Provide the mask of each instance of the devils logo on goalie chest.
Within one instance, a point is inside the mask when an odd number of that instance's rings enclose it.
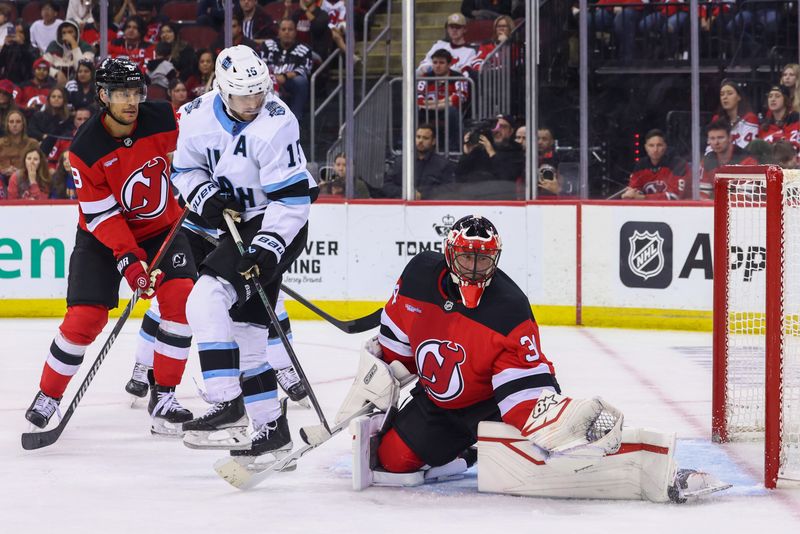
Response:
[[[466,361],[467,355],[463,345],[447,340],[429,339],[419,344],[416,350],[415,357],[420,381],[432,398],[442,402],[450,401],[458,397],[464,391],[464,380],[461,366]]]

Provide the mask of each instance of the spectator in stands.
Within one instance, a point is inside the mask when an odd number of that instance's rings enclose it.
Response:
[[[442,194],[446,194],[446,189],[454,183],[454,169],[452,163],[444,156],[437,153],[436,148],[436,133],[434,124],[427,123],[418,125],[415,136],[416,157],[414,161],[414,183],[416,200],[426,200],[434,198],[442,198]],[[402,159],[398,158],[390,168],[385,178],[382,194],[378,197],[400,198],[402,193]]]
[[[773,143],[782,140],[788,141],[800,148],[800,114],[791,108],[791,97],[788,87],[778,84],[771,87],[767,95],[767,110],[761,123],[757,138]]]
[[[562,192],[562,179],[558,172],[559,161],[555,153],[555,138],[552,129],[547,126],[540,126],[537,130],[537,160],[538,164],[537,179],[537,198],[557,196]],[[525,150],[526,134],[526,126],[520,126],[517,130],[515,139]]]
[[[701,169],[702,173],[700,187],[700,197],[706,199],[713,199],[714,178],[717,168],[726,165],[757,165],[757,160],[750,155],[746,150],[733,142],[730,122],[724,118],[713,121],[707,127],[707,133],[708,145],[712,150],[703,157]]]
[[[496,18],[493,25],[493,35],[492,39],[480,45],[476,56],[474,57],[469,65],[471,72],[477,73],[480,69],[489,54],[491,54],[496,48],[509,39],[514,28],[514,22],[511,17],[504,15]]]
[[[80,61],[93,61],[95,56],[93,47],[84,41],[80,39],[80,30],[78,24],[71,20],[66,20],[59,25],[57,39],[50,43],[43,57],[50,63],[50,76],[54,77],[59,85],[63,86],[66,82],[74,77]]]
[[[52,88],[56,86],[56,80],[49,76],[50,68],[50,63],[43,58],[38,58],[33,64],[34,70],[32,79],[20,85],[20,91],[15,98],[18,106],[29,115],[46,104],[47,98]]]
[[[671,152],[668,147],[664,133],[657,129],[652,129],[645,134],[645,147],[646,156],[637,163],[630,177],[629,185],[622,195],[621,199],[640,200],[682,200],[685,195],[689,169],[686,161]]]
[[[476,49],[465,41],[466,27],[466,18],[460,13],[453,13],[447,17],[446,24],[447,39],[436,41],[421,62],[417,69],[417,74],[421,75],[426,73],[430,73],[432,69],[432,56],[435,51],[442,49],[448,50],[453,58],[452,69],[463,73],[467,71],[477,54]]]
[[[689,40],[688,36],[689,24],[689,8],[683,0],[662,0],[663,5],[658,6],[643,17],[639,23],[639,30],[643,33],[650,33],[659,35],[666,48],[668,57],[676,57],[680,59],[688,59],[688,50]]]
[[[5,4],[0,4],[0,51],[1,51],[6,42],[6,37],[15,35],[15,28],[13,23],[9,21],[11,15],[11,11],[9,6]]]
[[[193,99],[211,90],[213,86],[215,62],[216,56],[211,50],[199,50],[196,72],[186,80],[186,87],[189,93],[189,99]]]
[[[129,20],[133,17],[137,17],[142,20],[143,28],[141,32],[142,40],[149,44],[154,44],[157,40],[159,34],[160,26],[162,21],[160,17],[156,17],[156,2],[153,0],[123,0],[122,5],[113,18],[113,22],[117,27],[121,27],[123,20]]]
[[[321,176],[320,189],[320,194],[335,196],[344,196],[346,191],[346,168],[347,162],[345,153],[338,153],[334,159],[334,163],[332,168],[327,168],[328,172],[323,172]],[[354,185],[355,191],[352,198],[370,198],[368,186],[360,177],[356,176],[354,179]]]
[[[311,48],[296,41],[296,23],[291,19],[284,19],[280,22],[278,40],[266,40],[262,48],[262,55],[280,89],[281,97],[285,99],[290,108],[300,122],[303,119],[305,108],[309,98],[309,79],[312,67]]]
[[[417,84],[417,102],[421,122],[428,122],[435,121],[441,124],[446,120],[448,135],[445,153],[455,151],[461,137],[461,119],[469,99],[469,87],[467,81],[458,81],[464,78],[459,72],[450,68],[452,57],[449,51],[445,49],[439,49],[432,54],[432,72],[420,75],[420,78],[440,78],[444,77],[457,78],[456,80],[435,80],[427,81],[420,79]],[[443,132],[445,127],[440,127]]]
[[[169,57],[170,61],[178,72],[181,79],[185,80],[194,73],[196,61],[196,56],[193,47],[179,37],[179,27],[174,22],[166,22],[160,26],[159,38],[161,42],[169,44],[171,48]]]
[[[792,110],[800,112],[800,85],[798,81],[800,78],[800,64],[792,63],[783,67],[780,82],[780,84],[788,89],[790,93],[792,102]]]
[[[68,20],[74,20],[82,27],[87,24],[91,24],[95,23],[95,20],[93,12],[94,7],[98,5],[98,0],[69,0],[65,18]]]
[[[178,74],[174,66],[169,60],[171,47],[168,43],[160,42],[155,45],[155,58],[151,60],[147,61],[146,73],[150,80],[150,85],[160,87],[166,90],[171,80],[177,78]]]
[[[67,106],[66,92],[59,87],[55,87],[49,92],[46,103],[43,109],[34,113],[31,118],[28,125],[28,135],[31,137],[40,141],[48,135],[53,134],[58,130],[61,123],[67,120],[70,116]]]
[[[221,29],[225,19],[224,0],[198,0],[197,23],[203,25],[210,26],[218,30]]]
[[[38,55],[38,50],[30,44],[30,40],[27,26],[21,20],[16,23],[14,33],[5,37],[5,44],[0,52],[0,79],[8,79],[16,84],[20,84],[32,77],[32,65]]]
[[[761,139],[755,139],[750,142],[746,149],[746,150],[756,161],[760,165],[767,165],[774,164],[773,151],[770,143]]]
[[[258,45],[262,45],[265,40],[274,38],[276,36],[274,27],[276,22],[257,4],[256,0],[240,0],[235,12],[242,16],[241,20],[242,32],[246,38],[255,41]]]
[[[798,168],[798,164],[797,153],[794,146],[789,141],[777,141],[773,146],[773,159],[778,165],[785,169],[794,169]]]
[[[97,101],[97,97],[94,78],[95,68],[93,61],[83,60],[79,62],[75,77],[67,82],[65,86],[67,93],[68,102],[72,109],[76,110],[83,107],[88,107],[96,105]]]
[[[39,49],[40,53],[45,53],[51,42],[55,40],[58,36],[57,30],[63,21],[57,17],[58,13],[58,7],[54,1],[46,0],[41,5],[41,19],[32,23],[30,29],[30,37],[32,45]]]
[[[0,139],[0,179],[6,186],[11,175],[23,167],[23,156],[32,148],[36,148],[40,145],[36,140],[29,137],[26,132],[27,126],[25,116],[20,110],[14,109],[7,114],[5,118],[5,134]]]
[[[178,78],[176,78],[170,81],[167,93],[168,98],[175,112],[184,104],[189,101],[188,92],[185,83]]]
[[[19,91],[9,79],[0,79],[0,136],[5,135],[5,127],[7,115],[12,111],[18,109],[14,99],[15,93]],[[0,172],[2,172],[2,167],[0,167]]]
[[[512,0],[462,0],[461,7],[461,12],[465,17],[480,20],[492,20],[502,15],[511,16],[512,12]]]
[[[516,182],[524,173],[524,154],[519,144],[513,141],[514,128],[513,119],[506,115],[500,115],[491,133],[491,140],[484,133],[480,133],[477,140],[472,139],[472,131],[464,135],[463,153],[458,161],[455,172],[456,181],[461,183],[492,181]]]
[[[735,80],[725,79],[720,84],[720,105],[716,113],[711,119],[712,123],[720,119],[727,120],[731,127],[731,142],[742,148],[746,147],[751,141],[757,137],[759,129],[758,117],[752,112],[749,104],[741,92],[741,88]],[[710,146],[705,152],[710,153]]]
[[[59,124],[54,131],[43,140],[40,147],[42,151],[46,156],[48,164],[51,170],[55,170],[63,153],[68,150],[72,140],[80,127],[84,123],[92,116],[93,110],[85,107],[76,109],[73,117],[68,117]]]
[[[51,176],[44,155],[38,147],[33,147],[23,153],[23,165],[9,179],[7,199],[48,200],[50,192]]]
[[[51,187],[50,198],[55,199],[76,199],[77,196],[69,160],[69,151],[65,150],[60,156],[58,165],[51,178]]]
[[[328,15],[328,26],[333,42],[336,46],[343,54],[347,54],[345,37],[346,27],[346,6],[344,0],[339,0],[335,2],[326,2]],[[357,62],[361,60],[360,56],[353,54],[354,60]]]
[[[729,26],[728,31],[737,36],[743,49],[743,55],[747,56],[752,54],[758,44],[755,40],[754,35],[757,31],[762,39],[769,46],[774,46],[776,39],[780,18],[775,4],[765,3],[760,5],[749,3],[744,5],[740,5],[738,10]]]
[[[330,54],[332,47],[332,36],[329,26],[329,13],[321,7],[327,2],[315,0],[300,0],[298,9],[292,10],[293,3],[289,0],[284,0],[284,18],[290,18],[295,22],[297,34],[297,40],[303,43],[310,44],[313,54],[317,55],[320,61],[325,59]]]
[[[242,14],[233,12],[231,23],[232,45],[244,45],[249,47],[255,51],[259,50],[259,45],[254,41],[245,36],[242,31]],[[212,48],[217,55],[225,48],[225,44],[224,35],[220,35],[216,40],[212,46]]]
[[[140,68],[144,71],[146,61],[154,58],[154,46],[143,39],[146,31],[146,26],[144,20],[138,16],[132,16],[126,20],[123,31],[123,37],[113,40],[109,46],[108,50],[109,56],[114,58],[122,56],[128,57],[132,61],[138,64]]]
[[[624,7],[620,6],[608,7],[599,7],[605,4],[642,4],[642,0],[598,0],[596,6],[590,9],[588,17],[589,30],[590,36],[597,32],[606,33],[613,33],[617,44],[618,58],[625,62],[632,60],[634,55],[636,30],[642,15],[641,9],[637,7]]]

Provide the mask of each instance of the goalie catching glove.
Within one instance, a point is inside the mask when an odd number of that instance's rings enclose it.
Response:
[[[576,468],[575,462],[567,461],[574,458],[579,464],[581,459],[591,459],[613,454],[618,451],[622,441],[623,413],[598,397],[590,399],[575,399],[547,391],[540,397],[522,430],[522,435],[541,451],[547,463],[552,464],[556,459],[565,460],[565,467],[569,469]]]
[[[413,380],[414,376],[398,360],[388,364],[382,360],[382,351],[376,336],[366,342],[361,352],[358,371],[348,394],[341,406],[335,420],[337,424],[345,420],[370,402],[375,405],[378,410],[385,411],[396,405],[401,387]]]
[[[152,299],[164,277],[164,273],[160,269],[155,269],[148,274],[148,264],[143,260],[147,258],[144,249],[138,248],[121,256],[117,261],[117,268],[119,272],[126,280],[133,292],[139,291],[141,299]]]

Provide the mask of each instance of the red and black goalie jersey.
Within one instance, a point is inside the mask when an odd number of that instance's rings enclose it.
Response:
[[[484,293],[479,306],[470,310],[448,292],[446,278],[449,274],[444,255],[428,250],[414,257],[406,267],[384,309],[379,336],[386,362],[397,360],[418,376],[432,402],[445,409],[460,409],[494,397],[504,421],[521,429],[543,390],[558,390],[553,367],[541,351],[538,328],[526,296],[506,274],[498,270]]]
[[[168,153],[175,151],[178,131],[175,117],[169,102],[140,103],[138,119],[132,134],[122,139],[115,138],[107,131],[102,121],[103,114],[97,114],[84,124],[71,144],[69,157],[79,202],[79,226],[90,232],[113,252],[117,258],[138,247],[137,243],[166,231],[180,216],[182,211],[171,192]]]

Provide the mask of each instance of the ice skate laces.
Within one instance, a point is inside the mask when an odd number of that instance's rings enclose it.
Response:
[[[292,386],[300,381],[299,377],[293,367],[291,366],[281,369],[276,369],[277,378],[283,388],[286,389]]]
[[[152,417],[156,417],[160,413],[165,415],[172,411],[178,410],[182,408],[175,397],[174,391],[170,391],[168,392],[158,392],[158,400],[151,414]]]
[[[148,380],[147,374],[149,367],[143,364],[136,362],[133,369],[131,379],[135,381],[140,382],[147,384]]]
[[[252,437],[252,441],[260,440],[262,438],[269,439],[269,434],[277,429],[277,420],[269,422],[262,425],[258,428]]]
[[[43,415],[48,420],[52,417],[53,413],[57,414],[59,420],[62,419],[58,401],[40,392],[35,399],[33,410]]]

